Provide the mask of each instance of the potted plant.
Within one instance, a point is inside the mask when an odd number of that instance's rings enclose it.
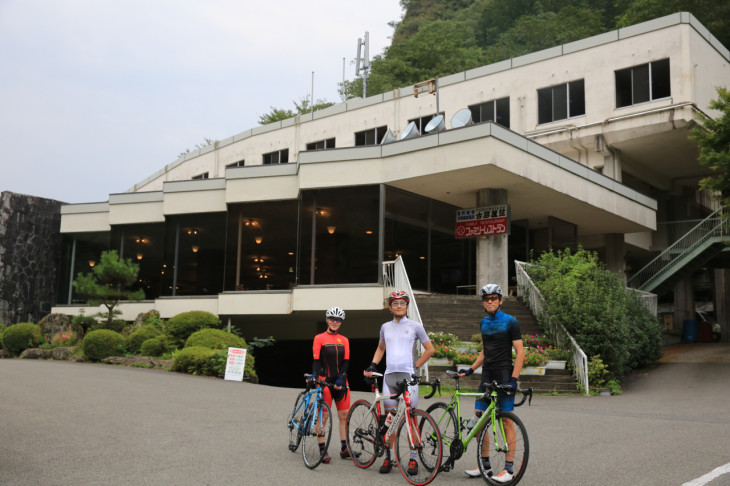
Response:
[[[473,364],[481,353],[481,351],[477,352],[457,352],[455,357],[453,358],[453,362],[457,371]],[[480,367],[473,371],[476,373],[481,373],[482,368]]]
[[[549,369],[565,369],[567,361],[571,358],[571,353],[566,350],[554,347],[548,347],[544,349],[544,354],[548,357],[548,362],[545,366]]]
[[[528,375],[544,375],[548,359],[543,350],[536,348],[525,348],[525,357],[521,374]]]
[[[457,353],[455,347],[459,340],[457,336],[453,334],[440,332],[430,332],[428,335],[434,347],[435,351],[428,363],[434,366],[446,366],[451,365]]]

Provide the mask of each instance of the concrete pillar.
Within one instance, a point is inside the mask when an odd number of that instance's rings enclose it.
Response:
[[[618,275],[625,280],[625,262],[624,253],[625,249],[624,240],[624,235],[622,234],[611,233],[605,235],[605,261],[607,270]]]
[[[721,332],[721,338],[722,342],[730,342],[730,269],[714,269],[715,292],[714,301],[714,312],[716,321],[720,324]]]
[[[496,283],[501,287],[506,297],[509,285],[508,278],[508,237],[505,233],[500,235],[482,236],[477,239],[476,254],[476,290],[477,296],[480,288],[488,283]],[[508,195],[506,189],[482,189],[477,192],[477,208],[502,204],[506,204]]]
[[[681,333],[683,329],[683,320],[695,320],[695,306],[694,291],[691,277],[687,277],[675,285],[674,290],[674,331]]]

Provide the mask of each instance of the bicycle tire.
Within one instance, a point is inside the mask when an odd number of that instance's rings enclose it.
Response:
[[[301,432],[304,425],[302,418],[304,417],[305,407],[299,405],[303,403],[304,395],[300,393],[297,397],[293,408],[287,422],[287,427],[289,431],[289,444],[288,448],[293,454],[298,448],[302,437]]]
[[[448,408],[448,404],[443,402],[436,402],[429,407],[426,411],[434,420],[437,424],[441,435],[443,446],[443,450],[442,465],[448,465],[452,467],[454,463],[449,463],[452,457],[454,462],[460,458],[463,452],[463,448],[459,434],[459,425],[453,410]]]
[[[507,419],[513,421],[515,433],[515,442],[513,466],[513,478],[507,482],[497,482],[492,477],[504,471],[506,455],[504,447],[496,447],[491,442],[494,436],[491,416],[486,422],[479,435],[477,449],[477,461],[482,476],[489,485],[517,485],[525,473],[529,457],[529,442],[525,426],[519,417],[512,412],[498,411],[496,415],[498,422]],[[483,440],[490,440],[489,454],[491,471],[486,473],[480,460]],[[501,433],[502,427],[497,426],[497,440],[500,444],[504,444],[505,440]]]
[[[359,400],[350,406],[346,422],[346,437],[347,445],[351,458],[356,465],[361,468],[367,468],[371,466],[376,459],[380,440],[378,422],[375,412],[370,410],[371,404],[365,400]]]
[[[398,425],[395,449],[396,461],[403,477],[411,484],[418,486],[429,484],[438,474],[441,464],[443,452],[443,446],[438,426],[432,417],[423,410],[411,409],[411,424],[415,425],[418,434],[414,436],[414,450],[415,454],[411,454],[411,442],[409,437],[407,416],[402,417]],[[415,472],[409,469],[411,460],[415,460],[416,464]]]
[[[312,407],[306,422],[302,442],[302,455],[305,465],[310,469],[314,469],[322,462],[324,457],[327,453],[332,431],[332,415],[329,405],[325,402],[320,400],[316,402],[316,406]],[[320,444],[319,439],[324,438],[324,449],[320,448]]]

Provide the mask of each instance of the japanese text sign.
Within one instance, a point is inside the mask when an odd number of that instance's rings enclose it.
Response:
[[[509,234],[510,230],[510,207],[506,204],[494,206],[457,210],[456,215],[456,223],[455,234],[456,238],[463,238],[494,235],[499,234]]]

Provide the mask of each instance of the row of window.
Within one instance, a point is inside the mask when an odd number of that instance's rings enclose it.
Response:
[[[619,108],[664,98],[671,96],[669,58],[615,71],[616,107]],[[585,115],[585,81],[581,79],[543,88],[537,90],[538,112],[538,125]],[[469,106],[473,123],[494,122],[510,129],[510,110],[509,97],[506,97]],[[381,144],[388,130],[386,125],[354,133],[356,146],[363,146]],[[284,149],[263,154],[263,165],[289,163],[289,149]],[[321,150],[335,148],[335,137],[306,144],[306,150]],[[436,115],[430,115],[409,120],[414,123],[421,134],[428,123]],[[233,167],[245,166],[242,160],[228,166]],[[207,178],[200,175],[193,178]]]

